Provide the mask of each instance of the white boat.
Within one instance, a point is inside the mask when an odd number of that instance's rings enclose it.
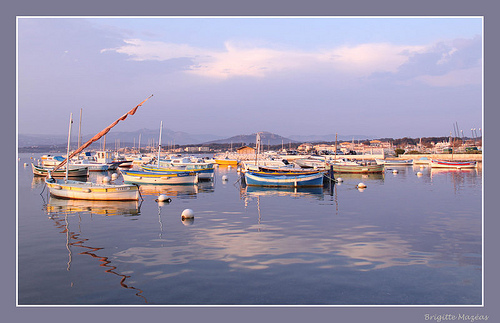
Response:
[[[476,168],[477,164],[475,161],[455,161],[435,160],[431,160],[430,164],[432,168],[453,168],[457,169],[472,168]]]
[[[413,165],[413,160],[411,159],[407,160],[391,159],[375,159],[376,163],[380,165],[397,166],[402,166]]]
[[[65,159],[63,156],[57,155],[59,156],[47,155],[43,155],[41,158],[41,160],[42,166],[47,167],[55,167]]]
[[[45,181],[51,195],[62,198],[92,200],[138,200],[140,196],[138,186],[133,184],[123,184],[119,185],[113,184],[105,184],[68,180],[68,175],[63,179],[55,179],[49,175]],[[112,129],[118,122],[126,119],[130,115],[134,115],[137,109],[151,97],[150,95],[148,98],[122,116],[103,130],[97,134],[71,154],[69,152],[71,134],[72,114],[71,115],[68,135],[67,158],[57,165],[52,171],[56,171],[84,149],[94,142],[98,140]]]
[[[414,160],[414,164],[423,165],[429,165],[430,163],[430,159],[426,157],[421,157],[421,158]]]

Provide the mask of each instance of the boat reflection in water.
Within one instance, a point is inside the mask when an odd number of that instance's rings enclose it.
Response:
[[[335,179],[342,178],[342,180],[364,180],[370,180],[379,181],[383,182],[385,179],[385,173],[371,173],[365,174],[347,173],[344,173],[340,174],[335,174]],[[337,184],[341,184],[343,183],[339,183]]]
[[[95,214],[109,216],[119,215],[128,216],[136,216],[140,215],[140,203],[137,201],[109,201],[89,200],[85,200],[63,199],[50,196],[49,201],[46,205],[47,214],[50,216],[54,214],[67,213],[87,212],[91,214]]]
[[[136,216],[140,214],[137,201],[97,201],[61,199],[50,197],[49,203],[45,205],[46,211],[50,218],[58,229],[61,229],[60,233],[66,234],[66,248],[68,251],[67,271],[70,271],[73,258],[73,248],[82,248],[78,255],[87,255],[99,260],[99,266],[105,268],[104,272],[118,276],[121,279],[119,283],[121,287],[135,291],[135,296],[143,299],[145,303],[148,303],[147,299],[142,295],[143,291],[126,283],[127,279],[131,278],[131,275],[120,274],[117,267],[112,264],[108,257],[97,255],[97,252],[106,249],[89,245],[89,239],[82,236],[81,227],[82,214],[88,212],[91,214],[101,214],[105,216],[115,215]],[[78,224],[79,232],[71,231],[69,217],[78,217]]]
[[[200,182],[194,185],[140,185],[139,187],[141,195],[156,195],[163,194],[169,197],[175,197],[183,199],[195,199],[199,193],[214,193],[214,181],[203,181],[205,182]]]
[[[477,176],[482,172],[476,168],[472,169],[457,169],[435,168],[430,168],[430,181],[450,181],[453,185],[453,189],[455,192],[462,189],[467,185],[474,185],[481,181],[480,176]]]
[[[323,187],[273,187],[251,186],[242,186],[242,193],[246,196],[252,197],[263,196],[282,196],[303,197],[307,197],[311,198],[322,199],[324,192]]]

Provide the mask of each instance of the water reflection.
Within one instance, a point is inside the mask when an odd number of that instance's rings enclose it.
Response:
[[[361,174],[357,174],[343,173],[341,174],[335,174],[335,179],[341,178],[344,180],[355,180],[355,179],[367,181],[366,180],[372,181],[383,182],[385,179],[385,173],[377,173]]]
[[[453,188],[455,192],[464,189],[466,185],[476,185],[481,183],[481,178],[479,169],[450,169],[430,168],[430,177],[431,181],[440,181],[442,180],[451,182],[453,184]]]
[[[251,197],[264,196],[289,196],[295,198],[303,197],[320,199],[323,197],[324,191],[323,187],[309,187],[311,188],[303,187],[289,187],[291,188],[283,187],[270,187],[248,186],[242,186],[242,191],[243,195]]]
[[[170,197],[175,197],[183,199],[193,199],[197,198],[197,195],[201,193],[213,193],[215,189],[213,181],[205,181],[192,185],[140,185],[139,187],[141,195],[156,195],[163,194]]]
[[[147,299],[142,295],[143,291],[126,283],[127,278],[128,279],[132,277],[130,275],[120,274],[117,267],[112,264],[108,257],[97,255],[97,252],[105,248],[93,247],[89,245],[89,240],[83,237],[80,229],[81,217],[81,212],[70,211],[66,208],[55,208],[60,211],[49,210],[51,207],[47,204],[47,211],[49,217],[57,228],[62,229],[60,232],[66,234],[66,248],[68,251],[68,257],[67,270],[70,271],[73,258],[73,252],[72,248],[75,247],[85,249],[77,255],[87,255],[98,260],[100,262],[99,266],[105,268],[104,272],[120,277],[120,286],[124,288],[136,291],[135,295],[144,300],[145,303],[148,303]],[[74,231],[70,228],[69,217],[70,216],[78,216],[79,221],[78,232]]]
[[[140,215],[140,206],[142,202],[136,201],[106,201],[84,200],[62,199],[50,196],[48,202],[45,206],[46,211],[49,216],[63,213],[67,213],[71,214],[79,212],[87,212],[91,214],[95,214],[109,216],[119,215],[128,216],[136,216]]]

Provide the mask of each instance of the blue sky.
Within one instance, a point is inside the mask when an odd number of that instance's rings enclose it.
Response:
[[[83,134],[95,134],[149,95],[155,94],[135,115],[116,127],[116,131],[138,130],[142,128],[157,129],[161,119],[165,128],[191,133],[229,136],[267,131],[283,135],[363,134],[378,137],[403,137],[448,136],[456,121],[467,136],[472,128],[482,128],[482,19],[477,17],[420,18],[410,17],[393,17],[237,18],[160,17],[156,18],[91,18],[19,17],[18,22],[18,133],[23,134],[65,134],[70,112],[77,119],[83,107]]]

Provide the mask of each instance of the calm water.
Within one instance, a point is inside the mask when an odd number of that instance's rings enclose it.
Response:
[[[482,169],[464,171],[422,169],[416,166],[390,168],[400,170],[395,175],[390,169],[383,175],[342,175],[343,183],[307,191],[243,188],[235,169],[219,168],[214,182],[204,182],[194,186],[177,186],[145,187],[140,202],[80,202],[56,199],[48,196],[42,180],[33,177],[30,167],[23,167],[32,154],[20,154],[18,181],[19,194],[18,217],[18,301],[20,305],[318,305],[481,305],[482,299]],[[188,208],[195,212],[194,222],[181,221],[181,212]],[[160,193],[170,195],[172,203],[161,205],[154,201]],[[368,185],[362,193],[355,186],[361,181]],[[92,174],[93,180],[107,174]]]

